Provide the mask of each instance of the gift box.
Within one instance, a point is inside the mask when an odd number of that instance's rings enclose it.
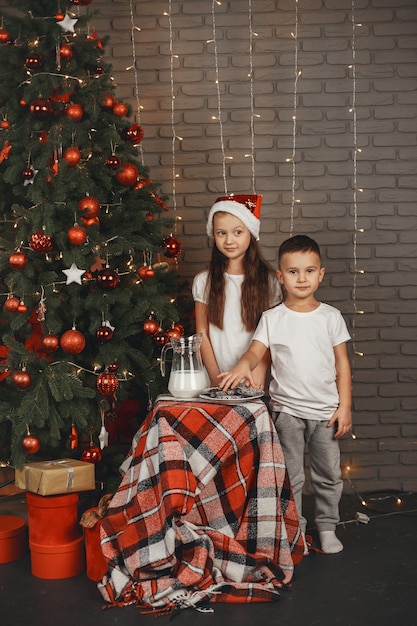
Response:
[[[100,519],[93,527],[84,527],[83,529],[85,545],[86,561],[86,571],[88,578],[96,582],[100,581],[108,570],[108,565],[101,551],[100,538]]]
[[[15,470],[15,483],[17,487],[43,496],[69,493],[83,491],[94,490],[95,486],[95,469],[94,464],[82,461],[71,459],[59,459],[61,460],[27,463],[21,468]]]
[[[40,545],[30,540],[31,571],[34,576],[43,579],[60,579],[74,577],[84,571],[85,565],[85,556],[84,549],[83,538],[81,535],[79,538],[69,543],[58,545]]]
[[[79,499],[78,493],[74,493],[55,496],[43,496],[27,492],[26,495],[28,515],[29,541],[37,545],[54,545],[67,544],[79,538],[81,534],[79,523],[78,507]]]
[[[21,558],[27,551],[27,530],[25,520],[17,516],[5,515],[0,515],[0,563],[7,563]]]
[[[109,502],[112,497],[112,494],[107,494],[100,499],[98,506],[89,509],[85,511],[80,520],[80,524],[83,528],[85,542],[86,560],[86,571],[88,578],[96,582],[100,581],[108,570],[108,565],[102,553],[100,541],[100,532],[101,520],[105,513]]]

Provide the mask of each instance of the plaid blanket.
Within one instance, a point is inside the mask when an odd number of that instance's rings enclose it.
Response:
[[[110,502],[101,524],[101,547],[109,569],[98,586],[109,606],[135,604],[155,610],[200,607],[210,601],[237,602],[268,601],[280,599],[278,589],[291,582],[294,566],[302,559],[303,548],[296,510],[278,438],[264,404],[257,402],[246,402],[235,406],[170,401],[157,403],[135,436],[130,453],[120,468],[123,476],[120,486]]]

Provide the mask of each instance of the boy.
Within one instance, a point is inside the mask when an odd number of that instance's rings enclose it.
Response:
[[[340,465],[340,453],[337,440],[351,430],[351,374],[346,344],[350,337],[341,313],[333,307],[316,300],[315,294],[325,274],[319,247],[313,239],[304,235],[298,235],[284,241],[279,250],[279,268],[277,273],[284,292],[284,302],[263,313],[248,350],[233,369],[219,375],[222,389],[234,387],[243,380],[253,386],[252,372],[269,347],[271,354],[270,410],[282,445],[302,531],[305,540],[306,519],[302,516],[302,492],[305,478],[304,469],[304,446],[308,445],[312,485],[315,493],[315,520],[323,552],[329,554],[339,552],[344,549],[335,532],[339,517],[339,504],[343,486]]]

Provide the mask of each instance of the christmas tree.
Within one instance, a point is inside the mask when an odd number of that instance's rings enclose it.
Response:
[[[72,456],[97,461],[114,432],[120,406],[133,401],[140,414],[147,410],[147,401],[165,388],[159,373],[158,358],[161,346],[182,331],[175,302],[175,267],[182,245],[172,232],[173,221],[157,184],[152,181],[138,151],[145,131],[132,117],[131,107],[116,99],[116,87],[104,55],[107,39],[95,32],[90,0],[63,2],[58,13],[56,0],[7,0],[14,7],[0,13],[0,210],[3,214],[0,230],[0,275],[2,298],[0,361],[0,449],[18,468],[27,460]]]

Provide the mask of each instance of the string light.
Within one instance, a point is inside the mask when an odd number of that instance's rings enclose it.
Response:
[[[225,148],[224,144],[223,125],[221,113],[221,99],[219,75],[218,52],[216,36],[216,20],[215,5],[220,3],[215,0],[212,0],[212,21],[213,37],[212,41],[214,45],[215,75],[215,80],[217,97],[217,101],[219,128],[222,159],[222,170],[224,189],[224,194],[228,195],[227,185],[226,168]],[[212,119],[216,119],[213,116]]]
[[[293,236],[294,222],[294,218],[295,204],[298,202],[295,197],[296,183],[296,142],[297,120],[297,97],[298,81],[301,76],[298,66],[298,0],[295,0],[295,30],[292,34],[294,41],[294,80],[293,103],[292,128],[292,151],[291,158],[287,159],[287,162],[292,162],[292,193],[290,217],[290,236]]]
[[[84,372],[97,376],[99,371],[103,369],[103,366],[97,363],[93,364],[93,370],[88,369],[80,365],[70,361],[65,361],[65,364],[75,367],[77,375],[79,375]],[[123,373],[123,377],[118,376],[117,379],[122,382],[123,382],[135,376],[131,372],[125,371]],[[50,367],[64,363],[63,361],[56,361],[50,363],[48,367]]]
[[[173,42],[172,13],[172,0],[169,0],[169,10],[168,14],[169,30],[170,69],[170,78],[171,100],[171,118],[172,140],[172,191],[173,209],[175,212],[177,207],[176,198],[176,181],[177,177],[176,170],[176,155],[175,150],[177,137],[175,127],[175,101],[174,78],[174,65]],[[175,229],[176,227],[176,221],[175,223]]]
[[[233,156],[226,156],[224,139],[221,98],[219,72],[218,53],[216,30],[216,20],[215,5],[221,5],[221,1],[213,0],[212,5],[213,38],[208,40],[206,44],[213,43],[214,45],[215,81],[217,97],[217,115],[212,115],[211,119],[219,122],[219,130],[222,159],[222,171],[225,196],[228,195],[226,168],[226,161],[235,159]],[[251,180],[252,192],[256,194],[255,175],[255,143],[254,120],[261,115],[255,114],[254,107],[253,70],[253,37],[258,36],[253,30],[252,19],[252,0],[248,0],[248,18],[249,40],[249,70],[248,74],[249,82],[250,106],[250,125],[251,151],[244,154],[244,158],[250,158],[251,162]]]
[[[19,88],[20,87],[26,84],[31,84],[35,78],[39,78],[41,76],[47,76],[58,77],[62,78],[66,80],[73,80],[77,82],[82,86],[86,84],[84,80],[79,77],[72,76],[67,74],[64,75],[59,73],[47,72],[38,72],[35,74],[31,75],[29,79],[19,84]]]
[[[350,474],[353,468],[347,464],[344,469],[344,477],[347,481],[352,491],[358,499],[361,505],[369,511],[380,511],[382,507],[394,507],[394,509],[383,515],[389,515],[403,513],[415,513],[417,510],[404,510],[407,503],[407,497],[412,497],[416,495],[411,492],[391,492],[393,493],[385,492],[368,493],[365,497],[358,491],[350,476]],[[340,525],[353,522],[362,522],[367,523],[370,517],[358,511],[355,515],[355,519],[347,522],[339,522]]]
[[[137,69],[136,54],[136,49],[135,32],[142,30],[134,24],[134,17],[133,0],[130,0],[129,4],[130,6],[131,39],[132,49],[132,56],[133,62],[132,67],[134,75],[134,90],[136,102],[136,121],[140,126],[141,122],[141,109],[139,89],[138,73]],[[139,142],[138,149],[140,154],[141,160],[142,165],[144,165],[144,154],[143,149],[142,142]]]
[[[352,105],[349,110],[352,114],[353,126],[353,148],[352,152],[353,166],[353,179],[352,183],[353,189],[353,279],[352,297],[354,312],[352,323],[352,338],[353,354],[360,357],[364,357],[364,353],[356,348],[356,315],[361,315],[365,314],[365,310],[359,310],[357,306],[357,276],[365,274],[365,270],[358,267],[358,257],[357,253],[358,243],[358,235],[364,232],[364,229],[358,227],[358,206],[357,202],[359,193],[363,193],[364,189],[358,187],[357,174],[357,157],[361,152],[357,142],[357,120],[356,97],[357,92],[356,77],[356,28],[361,25],[355,21],[355,0],[352,0],[351,5],[352,41],[352,63],[349,67],[352,73]],[[354,367],[354,359],[352,365]]]
[[[253,37],[255,34],[252,27],[252,0],[248,0],[248,11],[249,33],[249,67],[250,89],[250,125],[251,147],[250,157],[251,161],[252,179],[252,193],[256,195],[255,180],[255,164],[254,125],[254,101],[253,78]]]

